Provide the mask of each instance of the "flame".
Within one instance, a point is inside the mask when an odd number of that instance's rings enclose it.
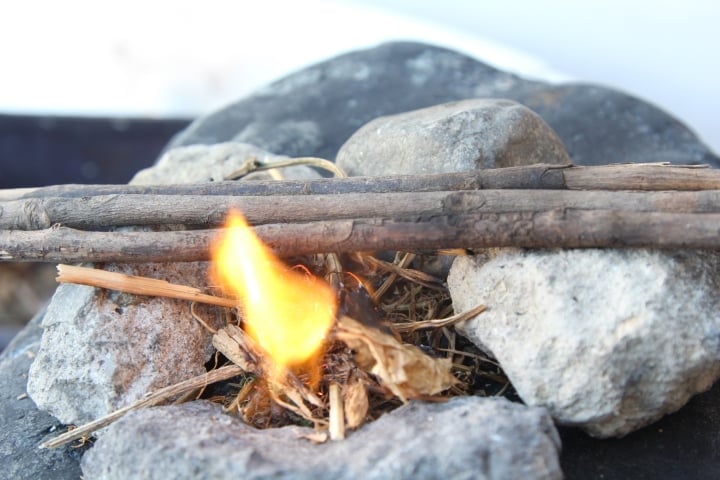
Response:
[[[336,311],[335,294],[329,285],[318,278],[288,269],[256,235],[239,212],[231,211],[228,217],[225,233],[213,249],[214,272],[217,279],[225,289],[237,295],[244,313],[246,330],[269,355],[277,367],[291,367],[312,360],[321,347],[334,320]]]

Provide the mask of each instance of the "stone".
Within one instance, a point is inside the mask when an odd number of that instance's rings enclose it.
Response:
[[[41,344],[29,372],[27,392],[39,408],[50,413],[65,424],[79,424],[94,420],[116,409],[134,402],[149,392],[205,372],[205,365],[212,353],[211,336],[191,315],[188,302],[161,298],[149,298],[64,283],[59,286],[50,303],[42,323],[43,333]],[[181,264],[105,265],[106,270],[151,277],[200,288],[207,285],[207,262]],[[198,307],[198,314],[217,326],[219,320],[211,317],[209,309]]]
[[[81,473],[79,462],[83,450],[72,448],[52,450],[38,450],[38,446],[46,437],[61,428],[58,421],[49,414],[38,410],[26,392],[26,386],[28,370],[39,347],[42,331],[40,325],[45,310],[41,310],[15,338],[0,355],[0,463],[2,470],[0,477],[10,479],[42,479],[46,478],[67,479],[80,479]]]
[[[317,479],[430,479],[434,478],[479,479],[562,479],[557,456],[560,446],[556,431],[547,413],[541,408],[530,408],[499,398],[466,397],[453,399],[446,403],[412,402],[349,434],[345,440],[316,445],[299,436],[311,433],[312,429],[296,427],[255,430],[236,418],[223,413],[220,406],[201,401],[176,406],[158,407],[132,412],[106,429],[82,461],[84,478],[110,480],[132,478],[162,479],[227,478],[262,479],[269,478]]]
[[[675,164],[707,164],[715,168],[720,167],[720,158],[701,142],[693,132],[677,119],[658,108],[642,100],[619,91],[597,85],[571,83],[558,85],[546,85],[538,89],[517,89],[506,97],[518,101],[539,114],[553,129],[561,139],[573,163],[579,165],[601,165],[613,163],[640,163],[669,162]]]
[[[359,128],[375,118],[419,109],[443,103],[476,98],[501,98],[517,101],[538,113],[559,136],[573,163],[580,165],[598,165],[621,162],[648,162],[669,161],[679,164],[704,163],[720,167],[720,159],[701,142],[686,126],[664,111],[639,99],[602,86],[574,83],[555,85],[532,81],[496,69],[463,54],[435,46],[409,42],[393,42],[365,50],[354,51],[306,68],[290,75],[221,110],[196,120],[170,142],[170,147],[197,144],[210,144],[234,140],[251,143],[267,150],[292,157],[311,156],[334,159],[341,146]]]
[[[679,409],[694,395],[710,388],[720,374],[720,256],[714,252],[592,249],[579,250],[529,251],[504,249],[486,257],[458,257],[451,268],[448,284],[456,311],[464,311],[480,303],[487,305],[488,311],[457,326],[458,330],[498,360],[520,397],[528,405],[545,406],[559,424],[579,426],[596,437],[623,436]]]
[[[513,101],[490,99],[473,99],[447,103],[409,112],[377,118],[362,127],[343,145],[337,155],[336,162],[350,176],[445,173],[541,163],[568,164],[569,160],[562,144],[555,134],[541,118],[529,109]]]
[[[83,423],[94,420],[116,409],[134,402],[147,393],[206,372],[205,365],[213,351],[210,333],[192,318],[188,301],[148,298],[63,283],[56,291],[42,323],[44,331],[40,347],[30,369],[27,392],[39,408],[50,413],[65,423]],[[217,145],[184,147],[166,152],[155,167],[138,172],[131,184],[163,184],[221,180],[242,166],[249,157],[263,161],[286,160],[247,144],[226,143]],[[118,265],[104,265],[105,270],[162,279],[174,283],[203,288],[207,286],[208,262]],[[306,166],[283,170],[285,176],[307,178],[319,175]],[[196,312],[212,325],[219,326],[223,320],[211,309],[199,306]]]

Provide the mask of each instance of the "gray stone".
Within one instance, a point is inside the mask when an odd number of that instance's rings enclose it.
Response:
[[[541,163],[568,164],[569,159],[560,141],[555,134],[539,116],[524,106],[508,100],[476,99],[448,103],[400,114],[378,118],[363,126],[341,147],[336,159],[337,164],[350,175],[425,174],[464,171]]]
[[[209,334],[191,315],[188,301],[141,297],[82,286],[64,284],[59,286],[48,308],[42,324],[44,332],[39,350],[30,370],[27,391],[38,407],[50,413],[65,423],[85,423],[135,401],[148,392],[205,372],[205,364],[212,353]],[[207,286],[207,263],[200,262],[183,264],[106,265],[103,269],[163,279],[176,283],[198,287]],[[197,308],[211,323],[218,323],[206,309]]]
[[[669,162],[675,164],[707,164],[717,168],[720,164],[719,157],[700,141],[695,134],[676,118],[643,100],[612,89],[596,85],[571,83],[558,85],[545,85],[537,90],[518,88],[506,96],[527,106],[544,118],[561,139],[573,163],[579,165],[601,165],[621,162],[638,163]]]
[[[236,140],[250,143],[274,152],[290,156],[315,156],[334,159],[340,147],[361,126],[378,117],[405,112],[448,102],[476,98],[505,98],[524,104],[540,115],[559,136],[574,164],[597,165],[619,162],[646,162],[669,161],[680,164],[706,163],[718,167],[720,160],[687,127],[665,112],[637,98],[601,86],[582,84],[551,85],[527,80],[491,67],[470,57],[442,48],[417,43],[399,42],[345,54],[294,73],[238,102],[197,120],[172,140],[170,147],[202,143],[207,144]]]
[[[587,249],[583,250],[538,251],[502,250],[493,258],[457,257],[447,280],[455,309],[461,312],[479,303],[487,304],[488,311],[458,326],[458,330],[497,358],[522,399],[528,404],[547,407],[553,417],[562,424],[579,426],[597,437],[622,436],[680,408],[695,394],[708,389],[720,374],[720,256],[713,252]]]
[[[29,323],[0,356],[0,466],[0,478],[17,480],[54,478],[59,479],[76,479],[80,477],[81,471],[78,461],[82,453],[81,449],[70,448],[54,450],[40,450],[36,447],[45,439],[49,433],[54,432],[60,427],[57,420],[50,415],[37,409],[26,393],[26,386],[28,370],[40,343],[41,332],[40,323],[45,311],[41,311]]]
[[[557,456],[561,445],[551,419],[543,409],[526,407],[500,398],[454,398],[443,405],[413,402],[350,434],[345,440],[316,445],[298,436],[309,433],[311,429],[296,427],[255,430],[236,418],[223,414],[220,406],[204,402],[148,409],[131,413],[107,429],[82,460],[84,479],[123,480],[129,478],[164,479],[234,478],[257,479],[277,478],[308,479],[430,479],[439,478],[462,479],[558,479],[562,477]]]

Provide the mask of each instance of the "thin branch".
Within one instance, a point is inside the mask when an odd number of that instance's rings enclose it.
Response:
[[[131,275],[99,269],[59,264],[57,268],[58,272],[56,279],[58,283],[72,283],[110,289],[132,294],[162,297],[179,299],[232,308],[238,306],[238,301],[233,299],[219,297],[203,293],[200,289],[183,285],[173,284],[163,280]]]
[[[618,164],[599,166],[565,166],[544,164],[467,172],[425,175],[398,175],[375,177],[355,177],[340,179],[322,179],[306,181],[288,181],[216,182],[200,184],[157,186],[137,185],[63,185],[34,188],[0,190],[0,200],[58,197],[77,197],[125,194],[168,195],[221,195],[242,196],[364,193],[383,193],[390,192],[493,189],[598,189],[621,190],[689,190],[720,189],[720,170],[709,169],[704,166],[682,166],[658,163],[654,164]]]
[[[614,164],[599,166],[581,166],[563,170],[564,188],[575,190],[653,190],[657,191],[664,190],[691,191],[717,189],[720,182],[720,170],[712,169],[707,165],[673,165],[666,163],[651,163],[647,164]]]
[[[568,166],[538,164],[530,167],[516,167],[468,172],[422,175],[395,175],[376,177],[329,178],[309,180],[266,181],[228,181],[193,184],[163,185],[61,185],[43,187],[0,190],[0,200],[4,201],[37,198],[50,198],[54,197],[73,198],[108,195],[198,195],[259,196],[364,193],[377,193],[419,191],[464,190],[511,188],[565,188],[563,175],[558,171]]]
[[[399,333],[407,333],[422,329],[447,327],[474,317],[488,309],[485,305],[479,305],[467,311],[442,319],[434,319],[411,322],[400,322],[390,324],[390,327],[395,331]]]
[[[39,448],[56,448],[89,435],[102,428],[109,425],[131,411],[160,404],[186,392],[191,391],[209,384],[225,380],[234,377],[243,373],[243,369],[234,364],[221,367],[217,369],[161,389],[132,404],[117,410],[97,420],[88,423],[40,444]]]
[[[281,257],[318,253],[393,250],[421,252],[452,248],[522,247],[548,248],[629,247],[720,249],[720,214],[691,214],[605,210],[579,210],[559,208],[545,211],[530,211],[494,214],[477,213],[469,214],[458,213],[406,219],[373,219],[341,220],[295,224],[274,224],[257,226],[254,231]],[[178,262],[208,260],[211,244],[220,230],[206,230],[153,232],[83,232],[61,227],[40,231],[0,231],[0,261],[36,261],[68,263],[89,262]]]
[[[74,198],[48,198],[0,202],[0,229],[33,230],[47,228],[57,224],[82,230],[106,230],[111,227],[134,226],[184,225],[188,228],[213,228],[223,225],[227,211],[232,208],[240,210],[251,224],[288,223],[380,217],[389,218],[442,215],[454,212],[498,214],[521,211],[539,211],[560,208],[591,210],[627,210],[651,212],[698,213],[720,213],[720,189],[694,192],[636,192],[537,190],[480,190],[475,191],[396,192],[388,193],[351,193],[340,195],[272,196],[246,196],[242,197],[220,196],[120,195]]]

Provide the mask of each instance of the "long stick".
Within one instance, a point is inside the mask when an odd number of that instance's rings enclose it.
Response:
[[[468,190],[494,188],[563,188],[564,179],[559,170],[569,167],[564,166],[540,164],[529,167],[515,167],[491,170],[423,175],[395,175],[376,177],[329,178],[304,181],[293,180],[285,181],[230,181],[194,184],[167,185],[59,185],[46,187],[0,190],[0,200],[60,197],[73,198],[103,195],[132,194],[161,195],[217,195],[250,196],[329,194],[364,193],[380,193],[410,191]]]
[[[97,269],[60,264],[57,268],[58,272],[57,282],[64,283],[72,283],[104,288],[133,294],[180,299],[227,307],[235,307],[239,304],[237,300],[205,294],[199,289],[183,285],[173,284],[163,280],[137,276]]]
[[[64,185],[34,188],[0,190],[0,200],[57,197],[76,197],[121,194],[178,195],[227,195],[240,196],[330,194],[414,191],[463,190],[492,189],[597,189],[620,190],[687,190],[720,189],[720,170],[690,166],[679,166],[663,164],[620,164],[600,166],[564,166],[539,164],[537,165],[456,173],[425,175],[396,175],[377,177],[354,177],[342,179],[323,179],[307,181],[282,181],[220,182],[186,185],[156,186],[134,185]]]
[[[720,249],[720,214],[690,214],[601,210],[597,211],[554,209],[545,211],[487,214],[483,213],[465,214],[460,213],[403,219],[370,219],[342,220],[296,224],[271,224],[254,227],[259,236],[282,257],[315,253],[386,250],[424,251],[442,248],[523,247],[617,247],[694,248]],[[0,261],[91,262],[113,261],[124,262],[174,262],[208,260],[210,243],[219,234],[217,230],[150,232],[85,232],[59,227],[36,232],[16,231],[0,231]]]
[[[97,430],[106,426],[133,410],[160,404],[174,397],[201,387],[240,375],[243,371],[241,367],[233,364],[221,367],[209,372],[161,389],[130,405],[119,409],[99,419],[67,432],[41,444],[39,448],[56,448],[89,435]]]
[[[589,210],[611,210],[684,213],[720,213],[720,190],[668,192],[571,191],[565,190],[479,190],[474,191],[397,192],[389,193],[353,193],[334,195],[227,196],[153,195],[107,195],[94,197],[27,199],[0,203],[0,229],[36,230],[50,227],[56,224],[83,230],[100,230],[120,226],[184,225],[189,228],[213,228],[222,224],[229,208],[241,210],[251,224],[286,223],[380,217],[391,218],[443,215],[455,212],[497,214],[522,211],[540,211],[561,208]]]

